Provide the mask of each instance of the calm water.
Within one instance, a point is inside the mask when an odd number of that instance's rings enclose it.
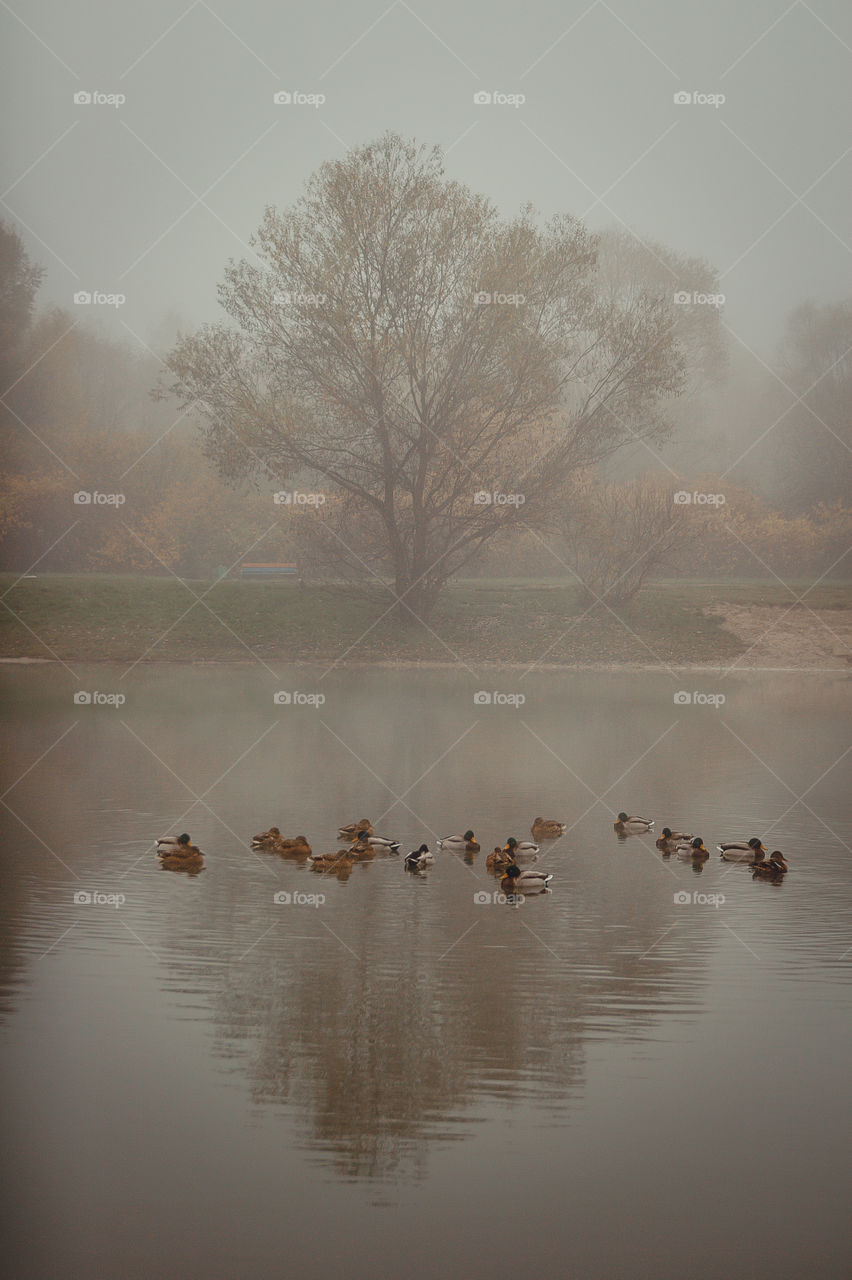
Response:
[[[397,1276],[756,1277],[847,1276],[850,1262],[848,1069],[852,1047],[852,828],[849,805],[849,680],[806,676],[688,677],[687,691],[725,692],[725,706],[676,705],[668,676],[499,672],[485,687],[526,696],[524,705],[474,705],[471,677],[440,671],[269,672],[240,666],[121,668],[5,668],[3,856],[2,1074],[7,1103],[3,1198],[12,1276],[149,1277]],[[443,853],[425,876],[406,875],[399,858],[381,855],[342,882],[248,848],[247,836],[272,824],[333,850],[337,825],[366,815],[407,849],[472,824],[484,849],[472,862]],[[713,858],[702,868],[660,856],[650,839],[617,840],[611,822],[621,807],[703,834],[707,844],[759,834],[788,854],[791,872],[776,886]],[[500,887],[485,870],[485,852],[512,833],[524,839],[535,814],[568,820],[572,830],[545,850],[554,892],[516,906],[475,899]],[[158,869],[151,839],[186,829],[206,853],[206,869],[195,879]],[[325,694],[324,706],[273,704],[274,689]],[[73,705],[74,689],[124,694],[125,705]],[[121,904],[75,902],[74,894],[124,895]]]

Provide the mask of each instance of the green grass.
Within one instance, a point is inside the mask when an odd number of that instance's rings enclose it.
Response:
[[[559,580],[457,580],[448,587],[426,626],[403,627],[389,613],[392,597],[377,584],[358,588],[266,582],[189,582],[188,589],[174,579],[103,575],[48,575],[22,579],[0,574],[5,607],[0,612],[0,650],[4,655],[85,660],[183,660],[271,658],[298,661],[345,659],[349,661],[536,661],[567,663],[723,662],[741,653],[743,646],[704,610],[717,603],[790,605],[792,593],[774,580],[718,582],[662,581],[650,585],[626,608],[589,608],[575,589]],[[811,608],[850,608],[849,585],[836,582],[818,585],[806,598]],[[798,594],[809,584],[791,584]]]

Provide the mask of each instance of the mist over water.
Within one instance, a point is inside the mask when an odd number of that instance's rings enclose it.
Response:
[[[73,705],[68,676],[52,668],[3,674],[11,720],[3,751],[7,796],[3,990],[3,1068],[15,1175],[5,1188],[15,1274],[273,1274],[283,1255],[309,1275],[323,1274],[345,1255],[351,1267],[435,1274],[435,1217],[447,1220],[440,1249],[453,1276],[487,1263],[496,1276],[517,1270],[529,1242],[500,1226],[504,1202],[548,1222],[537,1256],[582,1275],[684,1272],[715,1278],[736,1239],[737,1267],[755,1274],[800,1275],[811,1250],[814,1214],[825,1230],[822,1274],[840,1276],[849,1241],[845,1210],[836,1189],[848,1137],[841,1098],[849,1049],[850,830],[843,761],[849,706],[848,680],[754,675],[728,680],[725,707],[675,705],[667,677],[543,672],[525,680],[525,705],[474,705],[470,678],[445,672],[280,670],[285,686],[326,692],[324,706],[273,705],[268,677],[248,667],[143,667],[121,683],[121,668],[81,667],[81,683],[126,689],[126,705]],[[342,880],[248,847],[250,836],[272,824],[332,850],[338,824],[363,814],[408,849],[472,824],[483,851],[472,856],[440,852],[425,875],[406,874],[400,857],[381,853]],[[703,865],[660,856],[652,837],[616,838],[612,820],[638,796],[655,821],[699,832],[708,846],[758,833],[788,854],[791,870],[782,883],[762,883],[714,855]],[[487,851],[543,813],[569,822],[564,838],[544,845],[538,863],[554,871],[553,892],[512,906],[484,866]],[[153,838],[185,828],[204,851],[207,866],[196,878],[158,869]],[[39,1205],[57,1194],[49,1232],[38,1228]],[[618,1234],[608,1225],[612,1202],[625,1205]],[[780,1195],[789,1203],[782,1221],[769,1206]],[[321,1231],[317,1204],[336,1226]]]

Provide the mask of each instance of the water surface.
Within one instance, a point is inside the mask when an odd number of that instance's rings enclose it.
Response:
[[[324,671],[168,666],[6,669],[3,837],[2,1073],[8,1109],[3,1200],[14,1276],[327,1276],[515,1274],[678,1277],[848,1275],[848,1197],[852,827],[848,808],[849,680],[785,675],[689,680],[689,692],[725,689],[725,706],[675,703],[671,678],[647,674],[501,672],[486,678],[491,704],[474,703],[478,687],[467,673],[410,670]],[[444,853],[424,876],[410,876],[392,854],[356,867],[345,882],[248,848],[248,836],[272,824],[331,850],[338,824],[366,816],[409,849],[473,825],[484,851],[470,860]],[[783,884],[765,884],[713,857],[704,867],[661,857],[651,839],[617,840],[611,822],[621,807],[720,841],[759,834],[788,854],[791,870]],[[571,830],[541,855],[554,872],[553,893],[515,905],[496,900],[484,854],[511,834],[526,839],[535,814],[567,820]],[[197,878],[159,870],[152,838],[186,829],[207,855]],[[324,704],[273,702],[275,690],[324,695]],[[123,695],[125,703],[73,703],[78,690]],[[523,705],[495,704],[493,693],[524,694]]]

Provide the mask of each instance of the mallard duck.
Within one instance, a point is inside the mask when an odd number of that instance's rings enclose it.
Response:
[[[312,866],[330,865],[343,858],[347,858],[353,862],[357,859],[350,846],[345,848],[325,853],[310,852],[309,861]]]
[[[162,868],[166,869],[193,872],[199,871],[205,864],[201,850],[191,843],[189,833],[183,833],[177,837],[168,837],[158,841],[157,855]]]
[[[274,826],[267,831],[258,834],[252,837],[251,844],[253,848],[258,848],[267,847],[272,844],[281,839],[280,829]]]
[[[365,860],[375,857],[376,853],[376,848],[372,843],[371,839],[366,832],[362,832],[359,836],[349,847],[351,852],[357,860]]]
[[[510,850],[501,848],[497,845],[487,857],[486,862],[487,869],[494,871],[503,871],[515,861]]]
[[[187,832],[180,835],[161,838],[157,839],[157,855],[196,856],[202,856],[199,848],[191,843],[191,838]]]
[[[324,854],[311,854],[309,859],[312,870],[320,872],[340,872],[350,870],[357,859],[357,855],[352,852],[350,847],[333,852]]]
[[[648,820],[638,816],[629,816],[624,812],[618,813],[618,819],[614,824],[614,828],[617,832],[625,834],[640,834],[649,831],[654,825],[654,820]]]
[[[762,862],[766,856],[766,850],[759,838],[753,837],[747,842],[736,842],[721,844],[716,846],[724,860],[751,863]]]
[[[540,817],[536,817],[533,822],[531,829],[532,835],[536,840],[545,839],[555,839],[561,837],[564,833],[567,827],[566,823],[553,820],[546,820]]]
[[[476,840],[472,829],[468,829],[463,835],[456,834],[444,837],[437,841],[438,848],[456,852],[479,852],[480,846]]]
[[[692,834],[680,832],[674,832],[669,827],[664,827],[660,836],[656,841],[656,846],[661,849],[668,846],[673,846],[679,843],[691,842],[693,838]]]
[[[273,843],[265,847],[278,854],[305,857],[310,856],[312,851],[311,846],[304,835],[299,835],[292,839],[280,837]]]
[[[360,845],[366,843],[375,850],[383,850],[394,853],[398,852],[400,848],[399,842],[388,838],[368,833],[363,829],[358,835],[356,843]]]
[[[785,856],[781,851],[775,850],[768,858],[755,862],[753,869],[753,876],[768,878],[780,877],[787,873],[788,868]]]
[[[699,835],[697,837],[679,842],[675,848],[679,858],[690,859],[704,859],[711,855],[704,845],[703,840]]]
[[[513,836],[508,838],[504,847],[504,851],[512,855],[513,860],[520,858],[535,858],[538,854],[540,850],[540,846],[532,841],[519,841]]]
[[[404,861],[406,869],[413,870],[417,870],[434,863],[434,854],[429,850],[428,846],[424,843],[418,849],[407,854]]]
[[[345,840],[353,840],[357,839],[363,830],[369,835],[373,834],[374,829],[369,819],[363,819],[356,823],[353,823],[340,827],[338,831],[338,838]]]
[[[510,863],[501,880],[501,887],[505,893],[510,894],[518,893],[525,894],[545,891],[553,877],[553,873],[528,869],[523,870],[514,863]]]

